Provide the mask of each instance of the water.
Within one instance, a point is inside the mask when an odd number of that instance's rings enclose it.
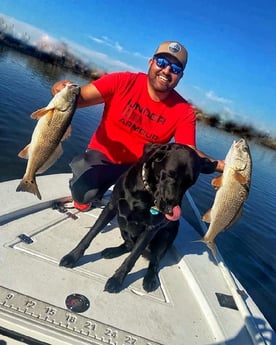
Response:
[[[245,205],[242,218],[232,229],[217,237],[217,243],[221,253],[228,267],[232,270],[272,325],[276,330],[276,319],[275,315],[276,307],[276,269],[275,265],[276,241],[276,187],[275,183],[276,169],[276,151],[249,142],[253,161],[253,170],[252,183],[249,198]],[[23,177],[26,166],[26,161],[17,157],[18,152],[29,142],[36,121],[29,117],[32,112],[46,105],[52,97],[50,91],[52,84],[58,80],[70,79],[82,85],[88,81],[64,71],[58,67],[52,66],[0,46],[0,145],[1,149],[0,160],[0,181]],[[73,130],[71,138],[64,142],[64,154],[60,159],[47,173],[70,172],[68,164],[74,156],[80,153],[85,149],[91,135],[99,122],[102,109],[101,105],[95,107],[77,110],[72,123]],[[235,137],[215,129],[198,125],[197,147],[215,158],[224,158],[226,153]],[[213,175],[201,175],[191,192],[202,214],[210,208],[214,197],[214,191],[210,184]]]

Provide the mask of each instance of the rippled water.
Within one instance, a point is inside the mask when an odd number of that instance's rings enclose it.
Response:
[[[276,170],[276,151],[249,142],[253,161],[253,168],[252,183],[249,198],[245,205],[242,218],[232,229],[217,237],[217,243],[224,260],[250,294],[275,329],[276,325],[275,313],[276,309],[276,262],[275,258],[276,248],[276,186],[275,182]],[[17,157],[18,153],[29,141],[36,122],[29,117],[32,112],[46,105],[51,98],[50,88],[55,81],[65,79],[70,79],[81,84],[88,82],[61,69],[9,50],[0,46],[0,144],[1,148],[0,161],[0,181],[22,177],[26,167],[26,161]],[[73,157],[85,149],[91,134],[99,122],[102,106],[97,106],[92,108],[77,110],[73,120],[73,132],[71,138],[64,143],[64,154],[60,159],[47,173],[70,172],[68,164]],[[218,130],[198,125],[197,142],[198,148],[216,158],[224,158],[233,140],[237,138]],[[213,201],[215,191],[211,187],[210,182],[214,175],[201,175],[195,186],[190,190],[202,214],[210,208]]]

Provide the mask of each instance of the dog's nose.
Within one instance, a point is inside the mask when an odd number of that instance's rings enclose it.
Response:
[[[165,213],[168,214],[172,215],[173,213],[173,206],[169,206],[167,205],[165,209]]]

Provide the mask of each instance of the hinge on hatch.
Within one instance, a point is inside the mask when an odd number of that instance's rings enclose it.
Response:
[[[65,206],[65,204],[61,202],[54,202],[51,209],[56,210],[61,213],[64,213],[69,217],[74,220],[78,219],[78,216],[69,211],[68,210]]]
[[[20,234],[18,237],[20,240],[27,244],[29,244],[33,243],[33,241],[31,237],[25,234]]]

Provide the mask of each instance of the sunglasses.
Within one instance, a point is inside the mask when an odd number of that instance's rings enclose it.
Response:
[[[154,57],[155,62],[158,67],[163,69],[167,67],[168,66],[170,66],[170,69],[172,73],[177,75],[183,72],[183,68],[178,65],[174,63],[169,62],[166,58],[162,57]]]

